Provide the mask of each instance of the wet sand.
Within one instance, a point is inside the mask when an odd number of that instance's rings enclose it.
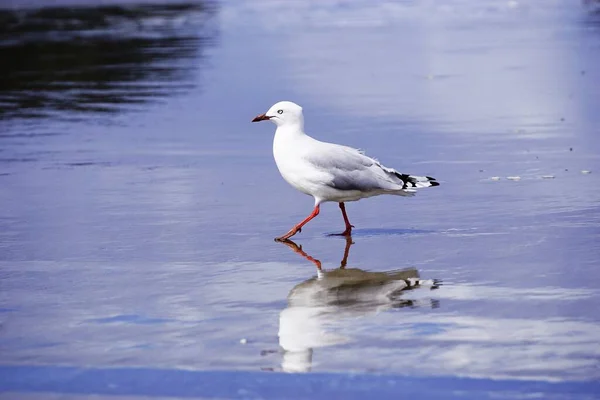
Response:
[[[442,186],[424,190],[413,198],[380,197],[346,205],[355,231],[345,267],[374,273],[413,268],[422,279],[442,279],[439,289],[420,287],[372,303],[358,290],[355,301],[310,302],[294,316],[300,342],[311,327],[324,333],[304,349],[301,367],[316,373],[377,373],[424,378],[511,379],[567,383],[600,378],[600,275],[596,269],[600,258],[600,146],[598,106],[600,17],[591,7],[571,2],[451,2],[446,6],[356,2],[351,5],[310,2],[245,2],[166,6],[4,11],[3,18],[27,22],[3,27],[0,38],[5,86],[0,91],[0,351],[4,366],[139,367],[170,370],[285,371],[289,355],[280,344],[281,317],[292,308],[291,289],[316,277],[315,263],[274,240],[310,212],[313,200],[289,187],[278,174],[270,152],[274,126],[249,122],[279,100],[292,100],[304,106],[307,132],[317,138],[358,147],[402,172],[435,176]],[[320,215],[292,239],[327,271],[338,268],[346,250],[345,240],[327,235],[344,229],[337,205],[325,204]]]

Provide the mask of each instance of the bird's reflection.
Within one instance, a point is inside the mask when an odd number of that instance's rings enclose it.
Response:
[[[347,238],[343,256],[339,268],[331,270],[323,269],[320,261],[307,253],[293,241],[287,240],[282,242],[295,252],[313,263],[317,268],[317,275],[295,286],[288,295],[288,306],[280,313],[279,342],[284,351],[282,370],[289,372],[308,372],[312,366],[312,354],[314,348],[329,346],[349,342],[351,338],[341,331],[341,324],[345,319],[362,317],[389,309],[425,305],[431,307],[438,307],[437,301],[430,299],[426,301],[412,300],[402,297],[405,291],[418,287],[437,288],[440,283],[436,280],[421,280],[417,270],[413,268],[383,272],[370,272],[357,268],[346,268],[350,248],[353,243],[351,238]]]

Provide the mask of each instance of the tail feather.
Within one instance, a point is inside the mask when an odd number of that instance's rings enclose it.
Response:
[[[427,280],[416,278],[409,278],[404,280],[406,285],[406,289],[410,289],[421,286],[428,287],[433,290],[438,288],[442,284],[441,280],[435,279],[431,279]]]
[[[435,178],[427,176],[415,176],[406,174],[402,174],[395,172],[395,175],[404,182],[403,189],[420,188],[439,186],[440,185]]]

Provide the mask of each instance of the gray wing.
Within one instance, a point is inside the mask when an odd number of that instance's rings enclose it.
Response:
[[[406,185],[397,172],[393,169],[384,167],[376,160],[365,155],[360,151],[356,149],[344,146],[328,143],[321,142],[318,150],[306,156],[306,160],[314,166],[327,173],[330,179],[324,183],[329,186],[344,191],[356,190],[364,192],[385,190],[396,191],[403,189]]]

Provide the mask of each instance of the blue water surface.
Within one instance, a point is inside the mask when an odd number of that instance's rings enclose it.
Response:
[[[228,398],[332,398],[397,397],[398,392],[424,398],[525,398],[595,398],[600,371],[600,115],[597,111],[600,94],[600,15],[593,1],[554,0],[413,2],[409,1],[250,1],[57,3],[29,0],[0,2],[0,70],[0,392],[8,398],[99,395]],[[351,243],[330,234],[344,229],[338,207],[330,204],[287,245],[273,241],[312,211],[312,199],[294,190],[281,179],[271,156],[274,125],[249,123],[278,100],[293,100],[304,107],[307,132],[317,138],[357,147],[403,173],[435,176],[441,184],[410,198],[378,197],[346,205],[355,230]],[[394,271],[405,270],[429,282],[406,292]]]

